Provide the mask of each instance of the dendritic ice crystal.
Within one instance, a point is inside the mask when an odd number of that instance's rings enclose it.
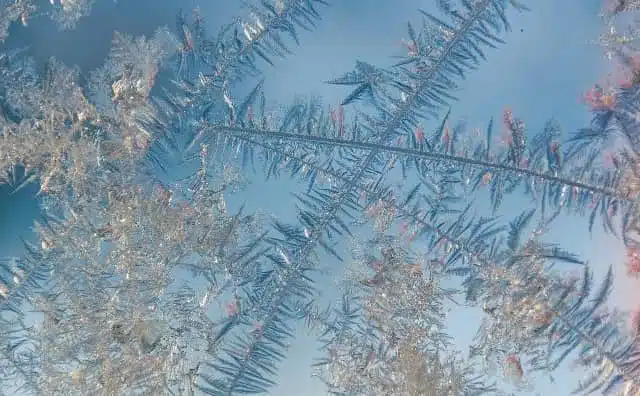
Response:
[[[610,69],[580,97],[593,119],[568,138],[554,119],[537,129],[519,115],[526,111],[508,106],[484,125],[454,119],[456,98],[470,75],[509,43],[516,13],[534,10],[540,4],[527,0],[436,0],[415,14],[422,23],[409,22],[393,65],[386,67],[358,60],[353,69],[326,82],[346,89],[342,100],[298,96],[291,104],[279,104],[268,94],[262,72],[287,60],[322,23],[329,2],[322,0],[249,0],[237,3],[242,13],[213,33],[209,31],[221,2],[210,16],[202,9],[178,10],[172,26],[159,26],[144,35],[114,31],[103,64],[88,71],[14,46],[33,25],[52,23],[61,31],[92,24],[94,0],[0,0],[0,181],[14,196],[33,188],[40,211],[19,255],[0,260],[0,395],[214,395],[273,394],[299,380],[281,372],[302,326],[318,339],[309,378],[331,394],[360,396],[442,396],[507,395],[533,391],[546,380],[564,381],[566,369],[585,373],[574,389],[577,394],[640,395],[640,309],[628,314],[609,302],[619,268],[611,266],[597,283],[593,263],[549,239],[562,219],[586,217],[590,233],[615,238],[624,257],[623,272],[635,279],[640,273],[640,112],[640,53],[636,20],[640,2],[629,0],[604,1],[601,14],[602,33],[596,40]],[[364,19],[377,2],[354,2],[331,7],[362,7]],[[460,322],[470,338],[460,343]],[[286,200],[273,199],[290,187]]]

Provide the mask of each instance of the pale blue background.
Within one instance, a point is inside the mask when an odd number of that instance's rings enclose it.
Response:
[[[590,116],[577,99],[603,72],[604,63],[597,47],[589,44],[600,32],[599,0],[537,0],[528,2],[533,12],[510,17],[514,30],[507,39],[507,45],[496,51],[488,51],[488,60],[479,71],[471,73],[458,95],[462,99],[454,108],[453,119],[466,118],[472,126],[485,126],[490,117],[500,117],[504,106],[511,105],[516,115],[523,118],[531,131],[538,131],[549,117],[555,117],[567,133],[587,124]],[[294,48],[295,55],[276,62],[277,68],[272,70],[265,64],[266,91],[272,100],[289,103],[295,94],[322,94],[326,103],[336,104],[345,92],[340,88],[325,85],[321,82],[351,69],[357,58],[384,67],[394,62],[388,56],[400,54],[400,39],[406,38],[406,20],[419,23],[417,8],[432,9],[432,0],[334,0],[332,7],[321,10],[323,17],[318,29],[312,33],[300,32],[302,48]],[[118,3],[99,1],[90,17],[82,20],[75,30],[59,33],[46,19],[34,20],[27,29],[20,26],[13,28],[7,46],[32,45],[32,53],[40,62],[53,55],[67,64],[78,64],[84,71],[98,67],[106,56],[114,29],[133,34],[150,34],[157,26],[165,24],[173,28],[178,7],[189,11],[197,2],[123,0]],[[586,220],[566,217],[559,220],[548,238],[587,258],[600,276],[608,264],[614,264],[617,285],[613,301],[625,309],[637,304],[638,295],[631,292],[639,286],[624,276],[622,244],[598,231],[594,236],[588,236]],[[0,187],[0,256],[20,255],[19,236],[32,237],[29,228],[37,212],[36,201],[32,197],[37,188],[33,187],[9,197],[6,188]],[[309,377],[314,340],[301,332],[301,337],[293,343],[289,359],[283,366],[280,384],[272,390],[272,395],[324,395],[324,386]],[[238,207],[241,200],[246,200],[250,209],[261,207],[269,200],[268,211],[293,221],[288,192],[295,187],[289,180],[266,184],[257,179],[247,191],[233,198],[232,207]],[[200,7],[213,32],[240,12],[240,1],[201,1]],[[451,329],[463,351],[472,336],[469,323],[477,321],[478,315],[469,309],[453,313],[450,319]],[[566,370],[556,374],[557,382],[553,387],[543,380],[538,381],[538,392],[543,395],[567,395],[579,376]],[[502,212],[507,220],[529,205],[529,201],[518,196],[507,200]]]

